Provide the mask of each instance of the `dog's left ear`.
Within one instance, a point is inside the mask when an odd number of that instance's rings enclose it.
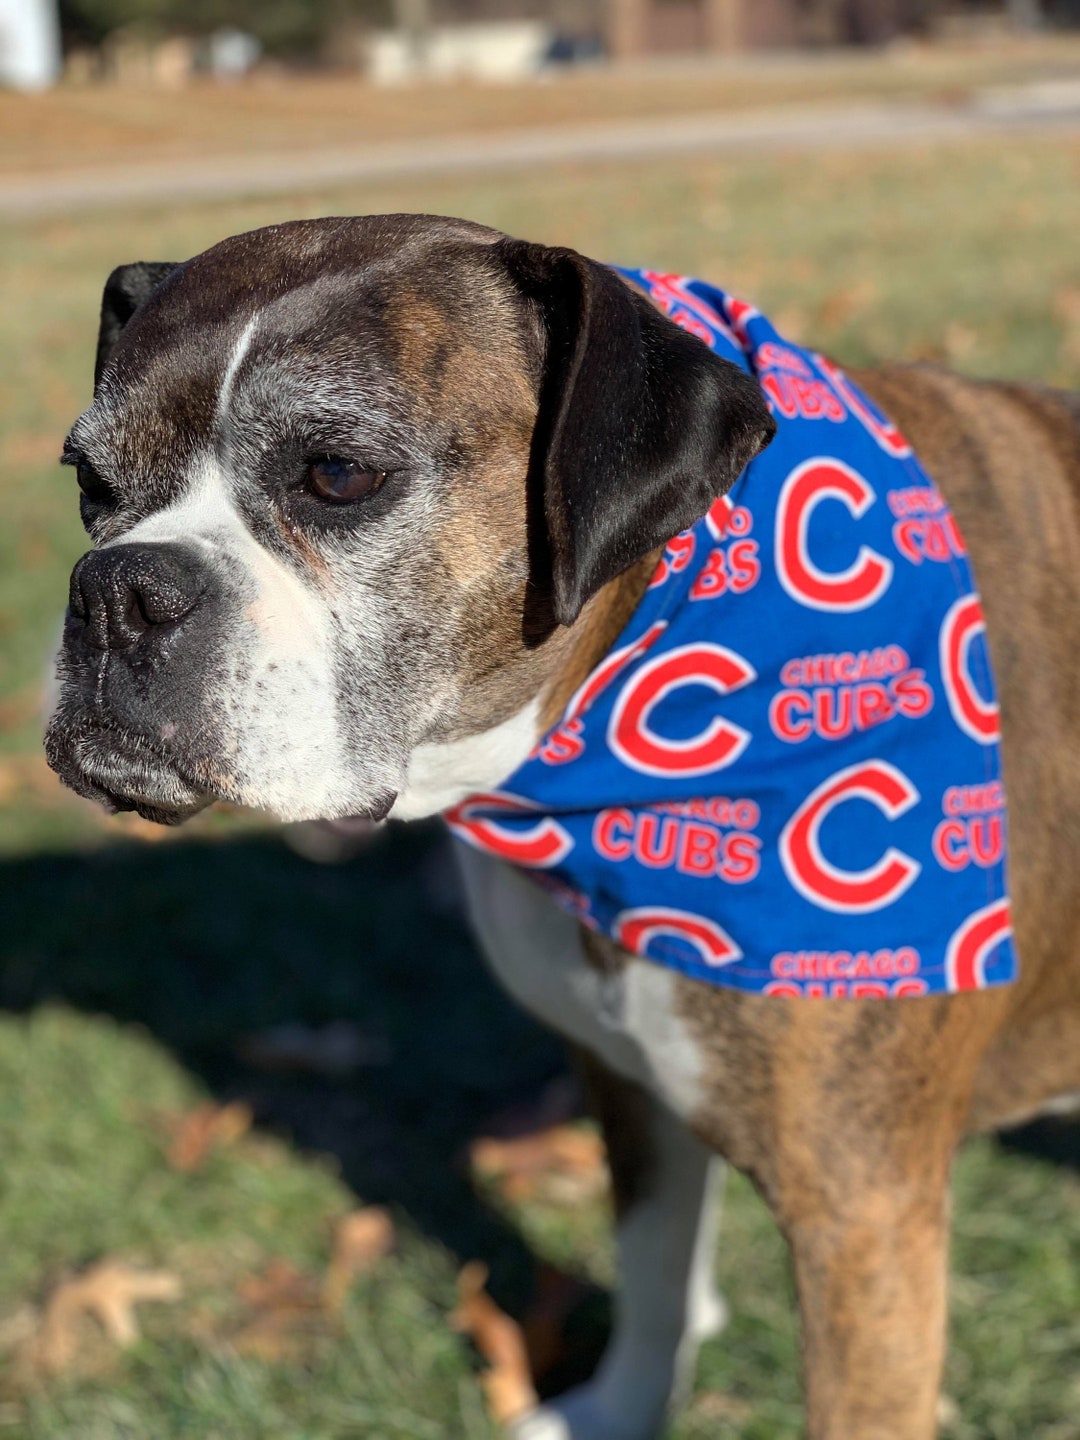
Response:
[[[729,490],[750,460],[771,440],[776,428],[758,383],[738,366],[717,356],[700,340],[676,326],[609,269],[570,250],[508,240],[497,245],[519,290],[537,306],[546,334],[546,350],[530,470],[531,526],[538,532],[530,541],[539,587],[550,589],[550,616],[558,624],[572,624],[591,595],[612,578],[703,516],[715,498]]]
[[[107,279],[103,293],[94,374],[94,386],[96,390],[103,371],[114,353],[123,328],[156,288],[179,266],[173,262],[137,262],[116,267]]]

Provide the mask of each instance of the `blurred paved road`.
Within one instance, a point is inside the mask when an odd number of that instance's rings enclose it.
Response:
[[[45,174],[0,175],[0,218],[14,219],[94,207],[319,190],[351,182],[613,159],[641,159],[664,154],[897,146],[1019,132],[1080,134],[1080,81],[1066,80],[984,90],[958,104],[885,102],[787,107],[743,113],[717,113],[450,136],[348,147],[211,157],[200,160],[144,162]]]

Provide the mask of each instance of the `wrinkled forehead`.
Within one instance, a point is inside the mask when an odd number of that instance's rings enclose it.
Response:
[[[227,241],[178,268],[126,327],[91,408],[78,420],[72,438],[97,464],[147,485],[162,483],[164,470],[181,471],[228,434],[291,422],[320,429],[361,408],[373,445],[427,447],[454,425],[475,434],[535,401],[536,363],[528,317],[493,256],[486,232],[450,234],[352,221],[276,227]]]

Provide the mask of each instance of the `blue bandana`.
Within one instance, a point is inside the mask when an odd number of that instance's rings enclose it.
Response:
[[[1005,822],[997,707],[980,605],[956,520],[899,431],[833,363],[785,340],[755,308],[697,280],[625,270],[671,319],[759,379],[779,427],[775,440],[703,519],[671,540],[631,621],[534,752],[496,794],[472,797],[446,816],[460,838],[526,869],[581,921],[639,955],[720,986],[779,996],[879,998],[953,992],[1007,983],[1016,976],[1005,877]]]

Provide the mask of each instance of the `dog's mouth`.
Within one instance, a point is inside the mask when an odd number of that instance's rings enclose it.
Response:
[[[215,801],[227,800],[242,804],[251,802],[236,790],[230,777],[207,765],[210,775],[200,775],[200,767],[163,752],[160,745],[133,731],[105,725],[69,726],[59,723],[51,726],[44,740],[48,763],[70,789],[114,812],[134,811],[145,819],[166,825],[179,825]],[[396,791],[384,790],[349,814],[350,819],[376,823],[386,818],[397,798]]]
[[[133,811],[149,821],[176,826],[219,798],[181,771],[174,759],[165,757],[143,737],[128,731],[99,726],[70,733],[58,728],[46,735],[46,753],[49,764],[69,788],[114,812]]]

